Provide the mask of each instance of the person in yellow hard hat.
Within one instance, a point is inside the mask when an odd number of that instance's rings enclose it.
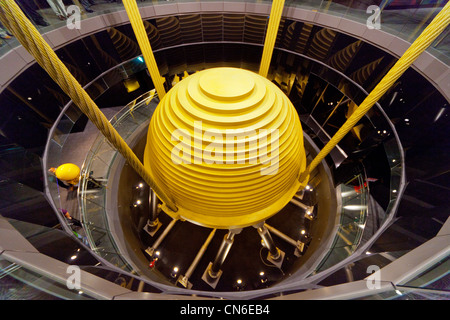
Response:
[[[57,168],[50,168],[49,171],[55,174],[58,184],[71,191],[78,187],[79,182],[81,177],[80,172],[81,172],[80,168],[76,165],[71,163],[66,163],[61,165]],[[97,181],[92,175],[92,171],[88,174],[84,174],[84,176],[87,180],[87,189],[94,188],[100,188],[103,186],[101,182]]]
[[[52,167],[49,170],[48,168],[48,172],[51,173],[55,180],[55,181],[59,187],[61,187],[65,189],[70,189],[71,187],[62,181],[57,178],[55,172],[56,174],[56,168]]]

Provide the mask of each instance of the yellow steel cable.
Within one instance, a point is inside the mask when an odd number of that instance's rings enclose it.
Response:
[[[45,41],[34,25],[30,22],[22,11],[13,0],[1,0],[0,20],[14,35],[19,41],[32,55],[39,64],[63,90],[81,110],[97,127],[109,141],[124,157],[133,168],[155,192],[161,200],[173,211],[177,211],[175,204],[155,183],[150,171],[145,168],[137,157],[99,109],[95,103],[68,70],[52,49]]]
[[[448,2],[439,13],[422,33],[413,43],[365,99],[361,104],[336,133],[314,159],[303,173],[298,176],[301,183],[301,188],[305,187],[308,181],[308,176],[317,166],[333,149],[341,140],[357,123],[367,112],[386,92],[401,76],[412,64],[418,57],[445,29],[449,25],[450,19],[450,2]]]
[[[130,21],[131,25],[133,29],[141,51],[146,64],[155,87],[160,99],[162,99],[166,93],[164,86],[164,78],[161,77],[148,37],[144,24],[140,15],[138,7],[135,0],[123,0],[123,3]]]
[[[259,72],[260,76],[267,77],[268,72],[270,65],[271,60],[280,22],[284,6],[284,0],[273,0],[266,35],[262,57]]]

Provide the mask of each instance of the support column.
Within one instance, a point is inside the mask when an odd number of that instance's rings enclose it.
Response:
[[[312,213],[314,209],[314,207],[312,206],[308,206],[297,200],[293,198],[290,201],[290,202],[303,209],[307,212],[308,212]]]
[[[159,205],[159,200],[155,193],[151,188],[149,192],[149,197],[150,211],[149,218],[146,225],[144,229],[152,238],[162,225],[158,218],[161,209]]]
[[[281,269],[281,266],[283,262],[285,254],[284,252],[277,248],[271,236],[269,231],[265,225],[264,226],[264,222],[254,225],[254,227],[258,232],[262,240],[263,244],[263,246],[267,248],[269,251],[267,259],[276,266]]]
[[[155,251],[163,240],[167,235],[173,227],[178,220],[177,219],[173,219],[166,228],[163,232],[158,238],[152,246],[145,250],[150,256],[152,258]]]
[[[305,210],[305,215],[303,216],[307,219],[311,220],[311,221],[315,219],[315,217],[313,213],[314,211],[314,206],[310,206],[306,205],[294,198],[293,198],[289,201],[304,210]]]
[[[191,289],[192,285],[189,281],[190,276],[191,276],[205,252],[208,246],[215,234],[216,230],[217,229],[213,229],[204,243],[198,252],[196,256],[183,277],[181,274],[178,279],[178,283],[179,283],[186,288]]]
[[[229,252],[234,241],[234,236],[242,231],[242,229],[231,229],[225,236],[213,262],[210,262],[208,266],[203,274],[202,279],[207,283],[213,288],[215,288],[222,274],[221,268]]]
[[[304,243],[298,240],[295,240],[291,238],[277,229],[267,224],[263,225],[272,233],[295,247],[296,249],[294,253],[295,256],[299,257],[301,256],[304,249]]]

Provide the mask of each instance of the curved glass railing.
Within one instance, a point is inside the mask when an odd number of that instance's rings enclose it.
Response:
[[[81,300],[104,299],[115,299],[114,291],[120,296],[130,292],[132,299],[146,299],[148,293],[161,293],[161,290],[155,288],[132,275],[119,272],[103,266],[83,266],[79,268],[97,278],[96,283],[101,283],[102,279],[111,284],[108,286],[109,296],[99,287],[91,287],[87,291],[83,287],[89,287],[89,283],[84,282],[85,276],[81,277],[80,288],[72,288],[67,285],[67,275],[62,277],[55,270],[69,268],[69,264],[61,263],[58,268],[48,268],[52,270],[43,270],[37,261],[50,259],[39,253],[15,251],[11,252],[7,249],[0,252],[0,300]],[[323,294],[317,294],[314,289],[296,293],[289,291],[263,296],[258,299],[278,298],[297,299],[303,300],[320,298],[331,299],[343,299],[343,295],[347,294],[349,299],[370,300],[448,300],[450,296],[450,287],[448,286],[449,264],[448,254],[442,257],[442,241],[439,237],[448,240],[448,229],[441,234],[429,241],[434,243],[427,248],[418,248],[402,257],[408,259],[417,259],[417,255],[430,262],[419,267],[415,267],[414,271],[408,270],[409,276],[408,281],[388,281],[383,278],[377,283],[378,289],[372,288],[375,284],[373,280],[365,280],[343,284],[336,290],[329,286]],[[11,221],[21,233],[9,233],[10,240],[23,243],[27,230]],[[59,232],[48,228],[45,230],[40,230],[40,234]],[[190,296],[190,299],[205,299],[207,296]],[[390,272],[380,269],[380,275]],[[29,232],[25,239],[30,240],[32,236]],[[112,291],[114,286],[118,289]],[[32,233],[36,233],[33,227]],[[441,245],[437,245],[436,239]]]
[[[312,10],[317,9],[318,11],[342,18],[362,23],[368,25],[368,27],[378,29],[412,43],[428,25],[434,17],[446,3],[448,1],[443,0],[427,1],[410,1],[410,3],[399,3],[391,0],[373,1],[347,0],[349,1],[328,1],[320,1],[320,5],[316,8],[311,7]],[[442,61],[449,63],[450,57],[447,43],[449,38],[448,29],[440,36],[439,36],[427,50]],[[302,6],[303,1],[297,1],[293,0],[293,4]],[[317,1],[309,1],[313,3],[317,3]]]
[[[69,159],[66,155],[71,148],[81,141],[92,141],[93,135],[91,131],[84,136],[78,127],[80,124],[85,122],[83,113],[70,101],[64,108],[49,133],[46,146],[42,160],[42,164],[44,171],[44,184],[45,194],[47,198],[57,214],[63,228],[70,233],[75,232],[75,235],[87,244],[87,239],[85,234],[78,234],[74,227],[69,224],[69,220],[62,214],[61,209],[69,210],[69,214],[73,215],[77,212],[70,211],[79,209],[73,206],[68,207],[69,198],[71,196],[55,178],[54,174],[48,171],[51,168],[55,168],[62,164],[67,162],[74,163],[81,166],[85,158],[85,154],[80,153],[78,159],[73,159],[73,153]],[[145,65],[141,63],[136,64],[136,59],[131,59],[103,73],[84,87],[93,100],[99,97],[105,92],[128,77],[130,70],[137,72],[145,69]],[[79,137],[72,141],[69,137],[74,133]]]
[[[326,257],[322,261],[314,272],[314,274],[329,268],[353,254],[360,242],[362,233],[365,226],[367,215],[367,194],[368,190],[366,181],[366,177],[362,174],[358,174],[346,182],[339,185],[337,192],[341,197],[341,206],[339,223],[335,238],[332,246]]]
[[[0,296],[0,300],[93,300],[93,298],[79,291],[77,292],[70,290],[63,284],[58,282],[51,278],[34,271],[10,260],[6,259],[0,255],[0,280],[5,291]],[[20,286],[20,290],[16,289]]]
[[[431,290],[418,287],[407,287],[398,285],[396,286],[392,286],[391,290],[378,294],[374,295],[370,295],[363,297],[358,298],[357,300],[450,300],[450,291],[440,290]]]
[[[364,166],[354,167],[352,171],[348,174],[348,179],[337,185],[336,192],[340,199],[339,218],[336,234],[333,244],[327,254],[322,260],[316,269],[311,273],[314,275],[326,270],[351,256],[368,242],[373,241],[372,236],[378,233],[386,227],[393,217],[397,206],[399,197],[405,186],[403,182],[404,176],[402,158],[401,144],[395,139],[391,139],[382,144],[385,151],[386,163],[389,163],[389,180],[383,184],[387,187],[381,200],[382,206],[378,201],[381,199],[379,194],[371,194],[370,184],[377,184],[380,177],[376,176],[369,177],[366,173]],[[368,220],[369,215],[371,219]]]
[[[328,1],[324,0],[319,1],[311,0],[287,0],[284,6],[301,8],[309,11],[329,14],[336,17],[359,22],[396,36],[411,43],[415,40],[445,4],[447,0],[415,1],[408,4],[387,0],[379,1],[341,0]],[[41,2],[36,7],[35,2],[26,5],[27,1],[18,1],[26,3],[21,7],[29,11],[29,17],[35,17],[35,25],[42,34],[58,28],[65,28],[68,22],[73,23],[73,17],[63,21],[59,20],[51,8]],[[94,12],[87,12],[78,1],[73,1],[81,10],[79,17],[83,21],[96,16],[124,10],[123,3],[119,2],[108,3],[98,1],[88,9]],[[442,61],[448,64],[450,60],[449,41],[449,28],[439,36],[427,50]],[[0,31],[0,56],[18,46],[18,41],[13,37],[8,37],[7,30],[3,27]],[[159,1],[137,1],[138,6],[142,7],[167,4],[165,0]],[[242,1],[243,2],[269,4],[271,1],[258,0]],[[171,4],[192,2],[183,0],[174,0],[169,3]],[[75,12],[75,10],[67,6],[68,12]],[[223,2],[221,1],[208,0],[204,2]]]
[[[333,170],[339,205],[336,235],[328,252],[312,272],[311,276],[317,276],[322,272],[339,263],[354,259],[364,253],[374,240],[373,236],[380,234],[393,218],[398,204],[398,199],[404,188],[404,171],[403,148],[394,126],[378,102],[372,109],[338,145],[330,154],[328,164]],[[297,108],[304,128],[314,140],[319,148],[324,146],[344,123],[354,108],[362,102],[368,94],[366,90],[343,74],[316,60],[303,56],[308,62],[309,75],[303,75],[318,91],[315,98],[307,104],[294,97],[293,101]],[[321,101],[321,97],[325,92],[329,98]],[[298,83],[305,80],[297,78]],[[370,161],[371,156],[376,160]],[[287,51],[282,49],[275,50]]]
[[[15,234],[11,233],[10,237],[15,235],[14,241],[18,243],[28,242],[40,252],[34,252],[26,251],[24,257],[20,249],[16,249],[10,255],[7,249],[0,251],[0,300],[88,300],[99,299],[98,295],[83,289],[80,282],[79,288],[68,285],[68,280],[71,273],[64,273],[65,269],[75,265],[88,274],[110,282],[118,286],[127,288],[132,291],[160,293],[160,290],[142,281],[135,275],[97,263],[95,259],[86,259],[86,256],[90,257],[91,253],[72,240],[62,230],[41,226],[12,219],[5,220],[19,232]],[[62,274],[55,274],[53,266],[44,263],[46,270],[42,270],[42,261],[47,260],[47,263],[53,263],[53,259],[44,254],[49,250],[48,243],[45,239],[58,240],[75,250],[67,257],[62,254],[57,258]],[[76,264],[78,259],[84,260]],[[40,263],[35,262],[40,259]]]
[[[84,230],[86,233],[91,249],[100,256],[114,265],[120,268],[132,272],[132,268],[123,257],[116,245],[108,223],[107,204],[107,197],[106,191],[109,186],[108,181],[112,164],[118,155],[118,152],[101,133],[97,138],[88,152],[81,169],[82,173],[80,181],[80,186],[78,190],[78,196]],[[129,136],[136,132],[139,127],[148,122],[159,101],[155,93],[155,90],[151,90],[132,101],[110,120],[111,123],[121,137],[126,141]],[[96,181],[102,183],[104,187],[91,189],[89,185],[91,182],[87,173],[91,176],[95,176]]]

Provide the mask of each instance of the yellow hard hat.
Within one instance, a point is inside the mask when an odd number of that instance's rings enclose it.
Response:
[[[57,178],[61,180],[68,181],[73,180],[78,178],[80,173],[80,169],[77,165],[70,163],[65,163],[67,164],[60,165],[56,170],[55,174]]]

